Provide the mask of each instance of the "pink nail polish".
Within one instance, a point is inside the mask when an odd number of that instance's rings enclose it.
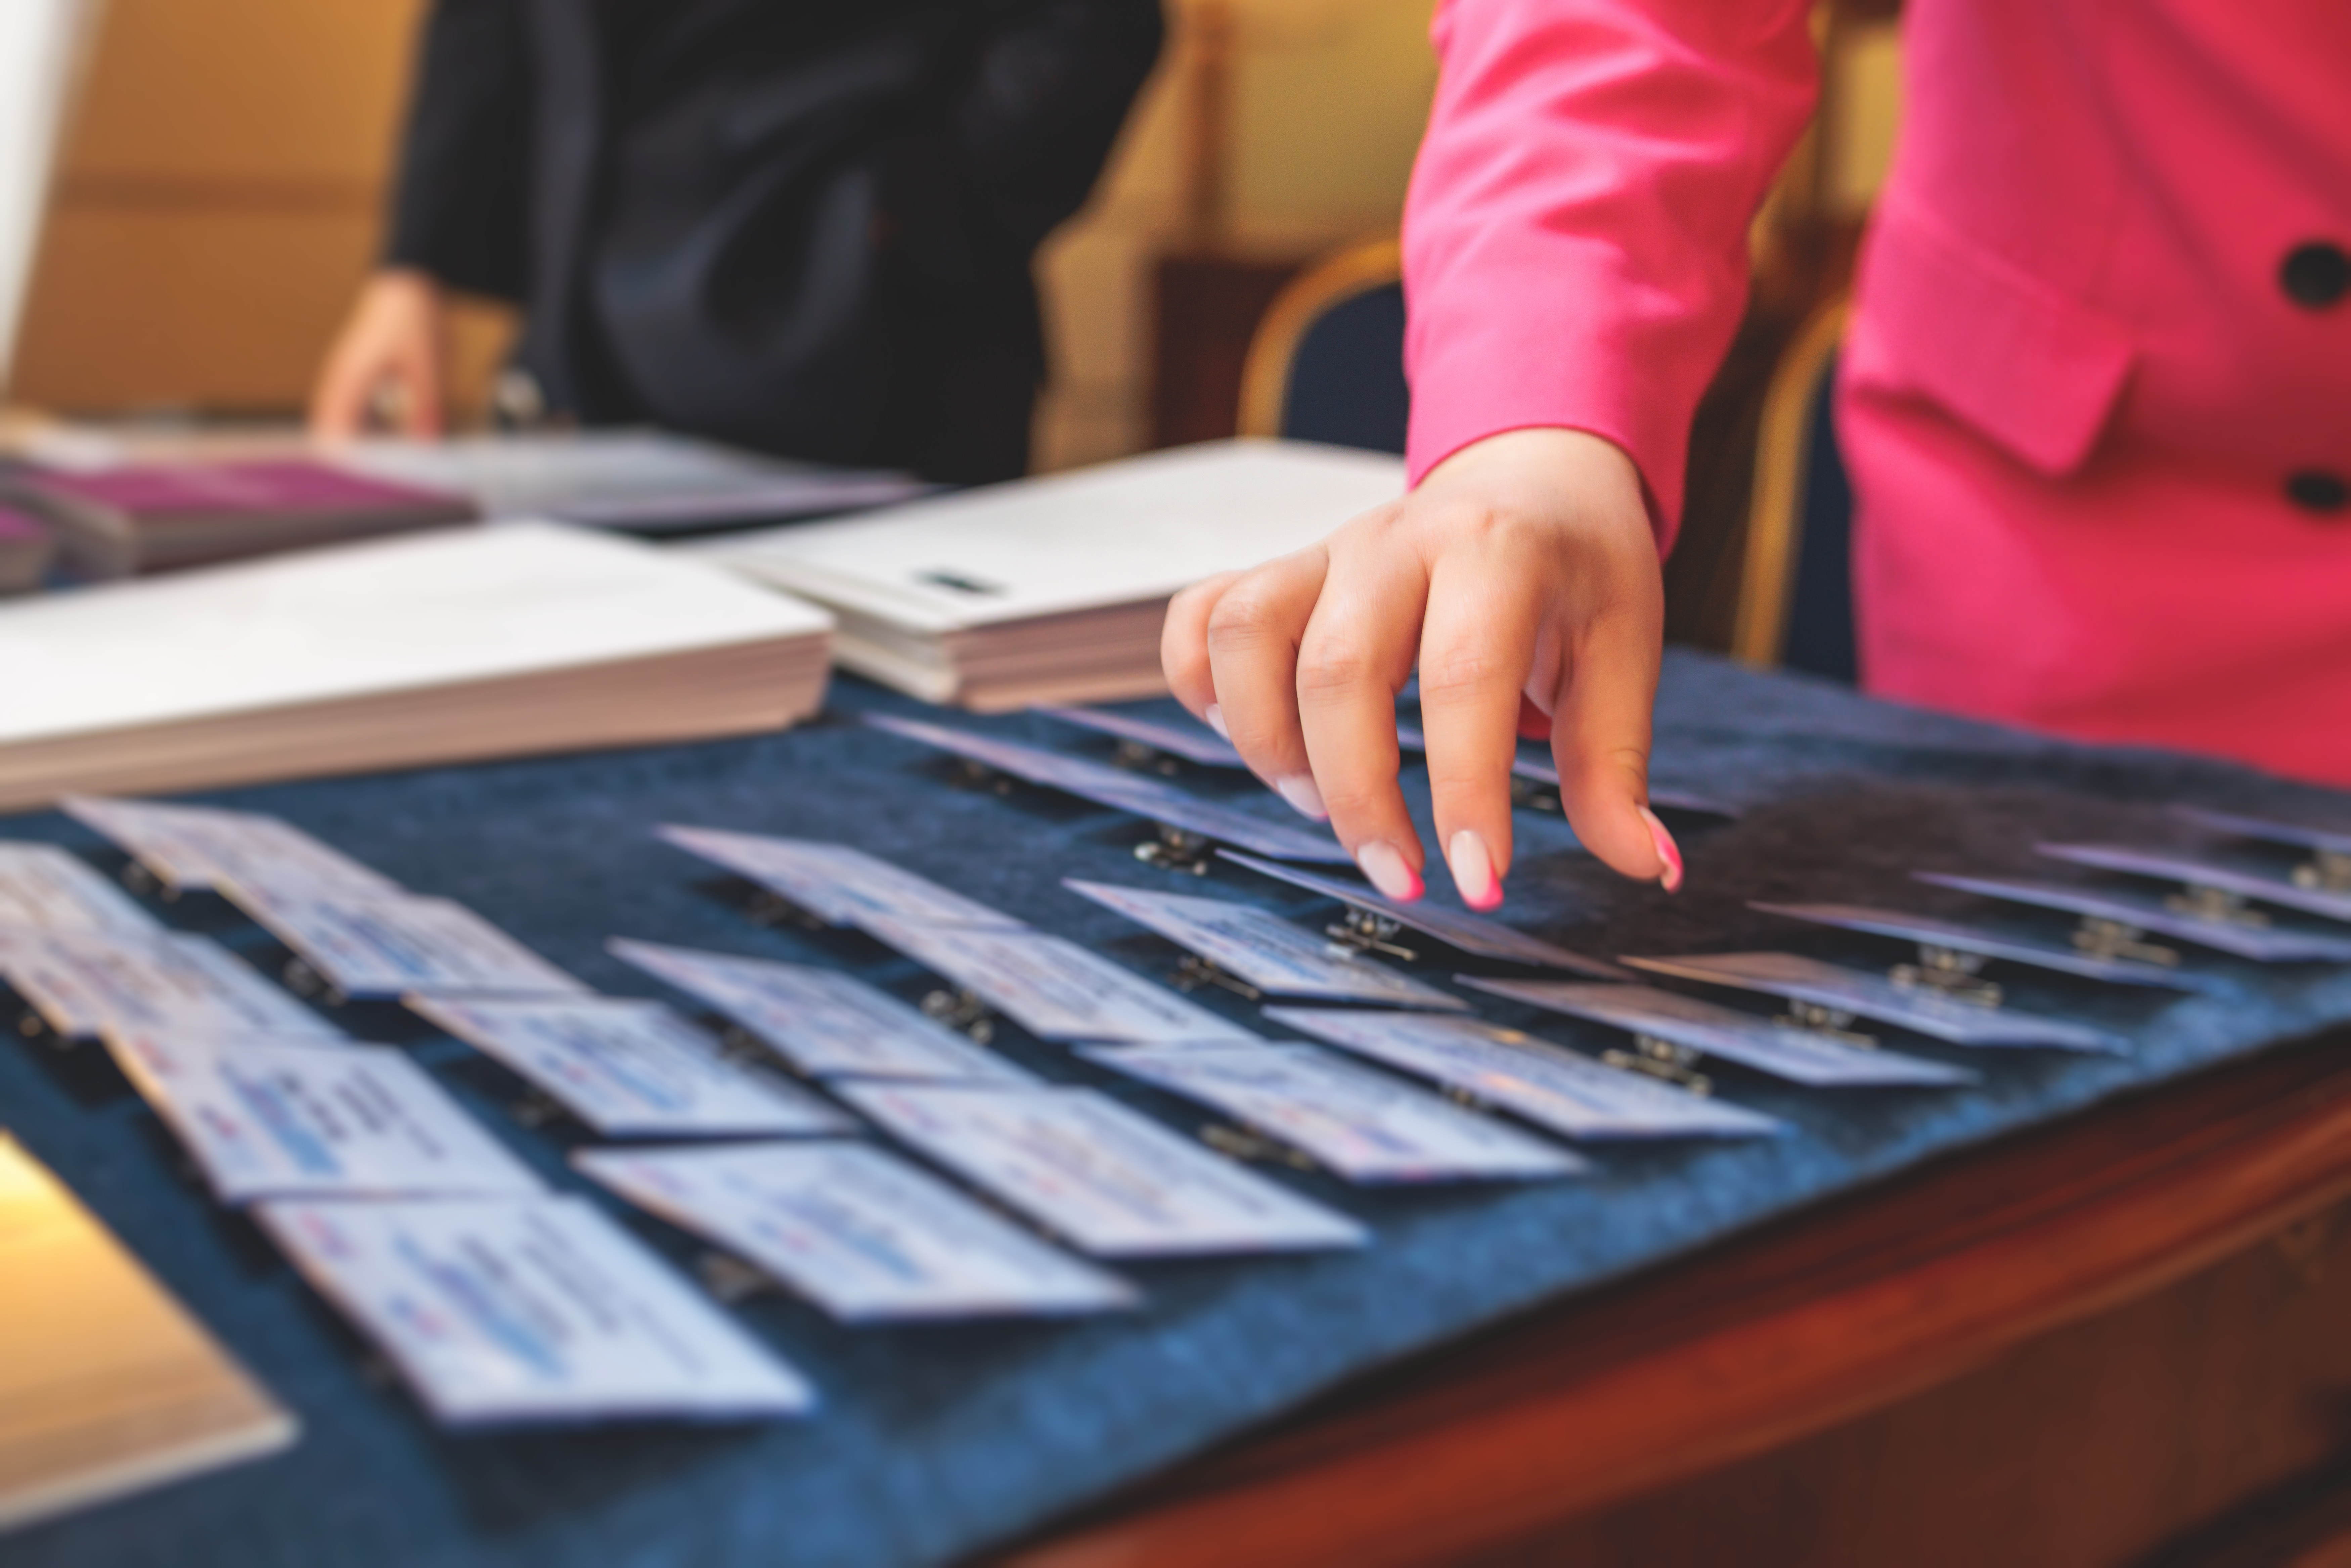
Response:
[[[1655,848],[1665,868],[1658,880],[1664,891],[1669,894],[1677,891],[1684,880],[1684,863],[1678,848],[1670,833],[1662,822],[1646,806],[1639,808],[1639,813],[1649,828]]]
[[[1483,912],[1499,906],[1503,901],[1502,892],[1493,868],[1492,858],[1480,834],[1466,828],[1454,834],[1447,851],[1447,862],[1464,903],[1472,909]]]
[[[1424,891],[1421,880],[1394,846],[1381,840],[1363,844],[1355,852],[1356,862],[1381,894],[1399,902],[1409,902],[1418,899]]]
[[[1229,730],[1222,715],[1220,704],[1211,704],[1207,706],[1202,715],[1204,721],[1221,737],[1229,742],[1230,738]]]
[[[1310,774],[1295,774],[1276,781],[1274,788],[1283,800],[1302,815],[1315,821],[1327,821],[1328,811],[1319,789]]]

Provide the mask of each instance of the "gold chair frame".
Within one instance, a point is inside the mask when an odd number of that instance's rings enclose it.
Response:
[[[1252,337],[1244,364],[1237,423],[1240,436],[1280,437],[1295,353],[1307,330],[1327,311],[1348,299],[1401,279],[1401,246],[1395,236],[1355,243],[1323,257],[1285,286],[1270,307]]]
[[[1731,643],[1733,656],[1752,665],[1777,665],[1783,658],[1798,557],[1802,545],[1806,455],[1812,439],[1813,411],[1820,378],[1844,339],[1849,303],[1842,295],[1819,307],[1798,331],[1772,372],[1762,407],[1744,559]]]

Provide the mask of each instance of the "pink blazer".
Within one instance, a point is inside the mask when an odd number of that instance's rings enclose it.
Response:
[[[1886,695],[2088,737],[2177,745],[2351,786],[2351,3],[2322,0],[1910,0],[1906,22],[1907,119],[1894,169],[1864,251],[1839,401],[1840,432],[1858,494],[1855,570],[1865,685]],[[1663,544],[1678,513],[1689,415],[1743,308],[1746,224],[1810,110],[1815,68],[1802,0],[1446,0],[1434,26],[1443,75],[1405,218],[1414,475],[1482,435],[1531,424],[1585,428],[1624,445],[1646,478]]]

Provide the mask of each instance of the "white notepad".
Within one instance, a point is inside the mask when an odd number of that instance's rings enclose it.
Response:
[[[109,1049],[130,1080],[193,1156],[220,1201],[236,1206],[268,1197],[432,1196],[527,1196],[543,1189],[529,1169],[400,1051],[381,1047],[228,1037],[187,1037],[162,1031],[123,1031],[109,1038]]]
[[[767,1074],[750,1072],[725,1060],[715,1040],[659,1003],[595,998],[479,998],[414,997],[409,1000],[413,1010],[511,1069],[599,1133],[613,1136],[741,1136],[838,1133],[854,1126],[851,1118],[817,1098]]]
[[[231,898],[346,998],[387,999],[416,992],[490,995],[583,995],[589,989],[470,909],[451,900],[407,895],[348,895],[312,889],[262,886],[238,882],[226,889]]]
[[[870,1145],[823,1139],[806,1143],[740,1145],[719,1148],[582,1151],[572,1157],[577,1168],[638,1206],[750,1261],[836,1319],[854,1322],[1018,1315],[1061,1316],[1132,1307],[1142,1298],[1127,1282],[1051,1247],[935,1177]]]
[[[1231,1164],[1100,1093],[1075,1088],[1015,1088],[865,1083],[843,1087],[843,1095],[893,1135],[1095,1257],[1144,1257],[1284,1251],[1359,1247],[1370,1239],[1362,1225]]]
[[[0,841],[0,928],[151,933],[162,929],[159,923],[121,890],[77,856],[51,844]]]
[[[256,1206],[256,1217],[313,1286],[384,1351],[434,1416],[447,1427],[645,1418],[741,1419],[801,1415],[818,1403],[810,1384],[586,1201],[567,1196],[532,1198],[358,1202],[280,1201]]]
[[[0,931],[0,975],[56,1033],[68,1038],[94,1038],[113,1030],[158,1029],[186,1034],[269,1034],[340,1037],[339,1030],[217,944],[200,936],[166,933]]]
[[[896,1079],[1015,1083],[1035,1082],[1031,1074],[906,1004],[846,974],[824,969],[614,938],[607,946],[614,956],[712,1007],[808,1077]]]

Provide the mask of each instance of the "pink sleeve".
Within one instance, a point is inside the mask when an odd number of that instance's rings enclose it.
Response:
[[[1442,74],[1403,223],[1412,411],[1407,457],[1414,481],[1455,450],[1494,433],[1539,425],[1579,428],[1611,439],[1635,457],[1648,487],[1663,548],[1679,520],[1689,419],[1737,327],[1746,296],[1748,225],[1811,110],[1817,72],[1804,0],[1444,0],[1432,29]]]

